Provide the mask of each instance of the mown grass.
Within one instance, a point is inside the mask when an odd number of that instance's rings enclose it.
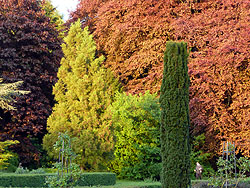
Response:
[[[161,186],[160,182],[153,182],[137,181],[121,180],[117,180],[115,185],[107,186],[93,186],[90,188],[119,188],[117,187],[122,188],[160,188]],[[76,186],[76,188],[89,188],[89,186]],[[2,187],[0,186],[0,188],[4,188]]]

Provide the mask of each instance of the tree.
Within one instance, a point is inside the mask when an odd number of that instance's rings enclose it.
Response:
[[[187,59],[188,55],[187,50],[187,44],[182,42],[178,43],[169,41],[166,45],[166,50],[164,53],[164,70],[160,96],[161,114],[161,150],[163,170],[162,171],[162,188],[187,188],[190,184],[190,156],[189,129],[190,125],[189,108],[189,84],[190,82],[188,74]]]
[[[73,19],[80,18],[84,24],[89,26],[97,42],[97,48],[100,54],[104,54],[107,58],[105,62],[105,66],[113,70],[115,74],[120,80],[123,85],[125,90],[130,93],[139,93],[148,90],[152,92],[159,92],[160,86],[160,82],[162,78],[162,62],[165,45],[165,41],[171,38],[169,23],[173,16],[170,14],[171,7],[176,5],[162,0],[157,1],[153,0],[146,1],[140,0],[125,1],[109,0],[107,1],[95,1],[91,2],[85,1],[81,1],[74,15],[72,14]]]
[[[112,123],[114,127],[114,132],[116,140],[115,144],[114,159],[110,163],[109,168],[117,174],[119,178],[128,179],[145,179],[150,178],[155,179],[159,179],[160,175],[161,167],[160,144],[160,108],[158,99],[155,94],[151,94],[147,92],[143,95],[134,95],[123,93],[117,93],[116,95],[115,102],[109,108],[112,114]]]
[[[63,17],[53,5],[52,6],[51,0],[46,0],[42,3],[42,7],[45,11],[45,15],[50,18],[50,23],[54,24],[55,26],[55,27],[59,33],[59,37],[62,38],[64,37],[64,35],[66,28],[64,25],[64,22],[62,17]]]
[[[2,120],[0,128],[0,140],[8,140],[13,139],[17,140],[21,143],[13,147],[18,153],[21,163],[25,166],[34,164],[39,165],[40,153],[34,142],[35,141],[40,145],[46,130],[46,124],[47,118],[51,112],[54,102],[52,94],[52,86],[56,80],[56,74],[61,56],[60,40],[58,38],[58,33],[53,24],[51,24],[49,18],[45,16],[45,11],[41,9],[42,2],[37,0],[2,0],[0,3],[0,74],[6,83],[12,83],[22,80],[23,83],[19,90],[26,90],[32,93],[21,97],[17,97],[15,105],[17,111],[6,111],[0,110]]]
[[[248,99],[250,95],[250,89],[249,85],[250,81],[250,58],[250,42],[249,44],[250,37],[249,33],[250,29],[249,20],[249,2],[242,0],[238,1],[222,0],[206,1],[201,3],[197,3],[192,6],[194,13],[190,16],[183,16],[176,20],[171,24],[175,33],[175,39],[186,40],[191,50],[189,65],[189,72],[191,81],[190,94],[190,111],[192,130],[193,135],[199,135],[204,133],[206,137],[205,143],[201,149],[214,155],[220,154],[223,140],[237,141],[237,152],[241,151],[246,156],[250,155],[249,151],[250,103]]]
[[[14,98],[12,97],[17,97],[24,94],[28,94],[30,92],[16,89],[24,82],[21,81],[13,83],[11,83],[3,84],[2,81],[3,81],[0,77],[0,108],[10,110],[14,110],[15,108],[9,103],[15,102]]]
[[[138,93],[147,91],[159,92],[161,86],[163,66],[162,60],[166,40],[181,40],[186,41],[190,49],[189,72],[191,81],[190,90],[190,105],[191,131],[194,136],[205,134],[205,143],[201,149],[206,152],[213,153],[212,157],[220,152],[222,146],[221,141],[231,139],[240,143],[238,147],[245,155],[249,155],[249,143],[250,109],[249,100],[250,90],[249,86],[250,78],[249,71],[250,65],[249,36],[249,2],[244,0],[235,1],[227,0],[216,0],[212,1],[206,0],[184,1],[171,0],[167,1],[161,0],[149,0],[145,1],[139,0],[124,1],[120,0],[99,1],[97,0],[92,2],[81,1],[75,13],[71,14],[73,19],[81,18],[84,24],[90,26],[97,43],[98,52],[106,56],[105,66],[110,67],[123,84],[125,90],[130,93]]]
[[[90,35],[87,27],[82,30],[80,21],[75,22],[77,23],[72,24],[67,36],[63,39],[65,43],[62,46],[64,56],[61,61],[61,65],[58,71],[58,81],[53,88],[53,93],[57,102],[53,109],[52,113],[48,119],[47,129],[48,133],[44,138],[44,147],[51,156],[57,157],[52,147],[60,132],[68,132],[69,135],[76,138],[73,144],[74,149],[78,156],[78,162],[81,166],[82,169],[98,169],[108,161],[112,153],[114,145],[112,125],[106,108],[113,102],[115,92],[119,91],[119,86],[118,82],[113,75],[110,70],[105,69],[102,64],[104,60],[103,56],[95,58],[96,48],[92,35]]]
[[[8,163],[7,161],[12,157],[13,157],[13,154],[5,149],[7,148],[7,147],[11,145],[19,143],[17,142],[19,141],[6,140],[8,141],[0,142],[0,169],[5,168],[3,167],[7,167],[5,166],[9,164]]]
[[[15,83],[1,84],[2,83],[2,79],[0,79],[0,108],[10,110],[14,110],[15,108],[11,105],[9,104],[15,101],[13,98],[15,96],[21,96],[19,95],[30,93],[27,91],[19,90],[16,88],[22,84],[22,82],[20,81]],[[7,162],[12,156],[13,158],[13,154],[5,149],[11,145],[19,143],[17,142],[19,141],[6,140],[8,141],[0,142],[0,169],[9,164]]]

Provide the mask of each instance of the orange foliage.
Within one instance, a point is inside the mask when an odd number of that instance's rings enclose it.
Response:
[[[107,57],[105,65],[111,68],[119,78],[128,93],[137,93],[146,91],[159,92],[163,69],[163,53],[166,41],[171,40],[179,40],[186,41],[190,49],[189,72],[191,80],[190,93],[190,111],[193,135],[206,133],[206,143],[203,149],[212,152],[220,152],[221,140],[234,140],[242,144],[238,148],[249,156],[250,124],[250,43],[250,0],[186,0],[182,1],[174,0],[132,0],[128,1],[122,0],[107,0],[105,1],[82,1],[73,17],[75,19],[79,17],[83,20],[83,24],[90,25],[96,41],[99,52]],[[86,22],[80,13],[89,14],[91,18]]]

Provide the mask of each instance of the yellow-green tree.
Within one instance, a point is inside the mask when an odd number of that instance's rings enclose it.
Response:
[[[44,147],[50,155],[56,157],[58,156],[53,149],[53,145],[58,137],[59,132],[67,132],[70,136],[75,138],[72,144],[74,150],[78,155],[78,162],[82,169],[99,169],[104,166],[107,161],[111,157],[114,146],[114,141],[110,113],[108,113],[107,108],[113,101],[115,92],[119,91],[119,84],[113,75],[110,70],[105,69],[102,64],[104,60],[103,56],[96,58],[96,46],[92,36],[90,35],[87,26],[83,31],[80,21],[75,22],[77,23],[72,24],[67,36],[64,39],[64,43],[62,46],[64,56],[61,61],[61,65],[58,71],[58,81],[53,88],[53,93],[55,96],[56,104],[50,117],[48,118],[47,125],[48,134],[44,138]]]
[[[0,142],[0,169],[4,168],[7,164],[8,166],[8,162],[7,162],[12,156],[13,158],[13,153],[12,153],[6,149],[8,149],[8,146],[15,144],[19,143],[17,142],[19,141],[6,140],[8,141]]]

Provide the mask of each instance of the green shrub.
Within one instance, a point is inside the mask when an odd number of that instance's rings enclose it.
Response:
[[[41,186],[45,187],[45,178],[48,176],[56,176],[56,174],[25,174],[5,173],[0,173],[0,186],[5,187],[41,187]],[[81,174],[81,177],[79,181],[78,179],[77,185],[82,186],[103,186],[114,185],[116,182],[116,175],[113,173],[105,173],[102,172],[98,173],[85,173]]]
[[[32,174],[45,174],[46,173],[44,169],[43,168],[39,168],[38,169],[34,169],[28,173]]]
[[[8,173],[4,174],[0,174],[0,185],[4,187],[40,187],[43,185],[44,185],[46,175],[44,174],[19,174]]]
[[[191,162],[191,166],[192,178],[193,180],[195,178],[195,174],[194,170],[196,166],[196,162],[198,162],[202,165],[203,169],[202,176],[205,177],[210,177],[213,173],[214,175],[214,171],[209,161],[210,159],[211,161],[211,153],[206,153],[201,149],[204,147],[205,143],[205,135],[203,134],[196,136],[192,139],[192,148],[190,158]]]
[[[18,167],[15,172],[17,174],[28,174],[29,172],[30,171],[26,168],[20,167]]]
[[[118,175],[119,178],[130,179],[136,179],[155,178],[159,179],[161,166],[160,145],[159,135],[160,136],[159,126],[160,108],[156,94],[151,94],[147,91],[144,95],[134,96],[130,94],[129,95],[118,93],[116,96],[116,101],[110,106],[110,110],[112,113],[112,121],[115,131],[115,140],[116,140],[114,153],[115,157],[113,161],[110,162],[109,168]]]
[[[80,180],[78,180],[77,185],[82,186],[93,186],[104,185],[106,186],[111,185],[115,185],[116,183],[116,175],[113,173],[107,173],[103,172],[99,173],[95,172],[97,173],[83,173]]]

